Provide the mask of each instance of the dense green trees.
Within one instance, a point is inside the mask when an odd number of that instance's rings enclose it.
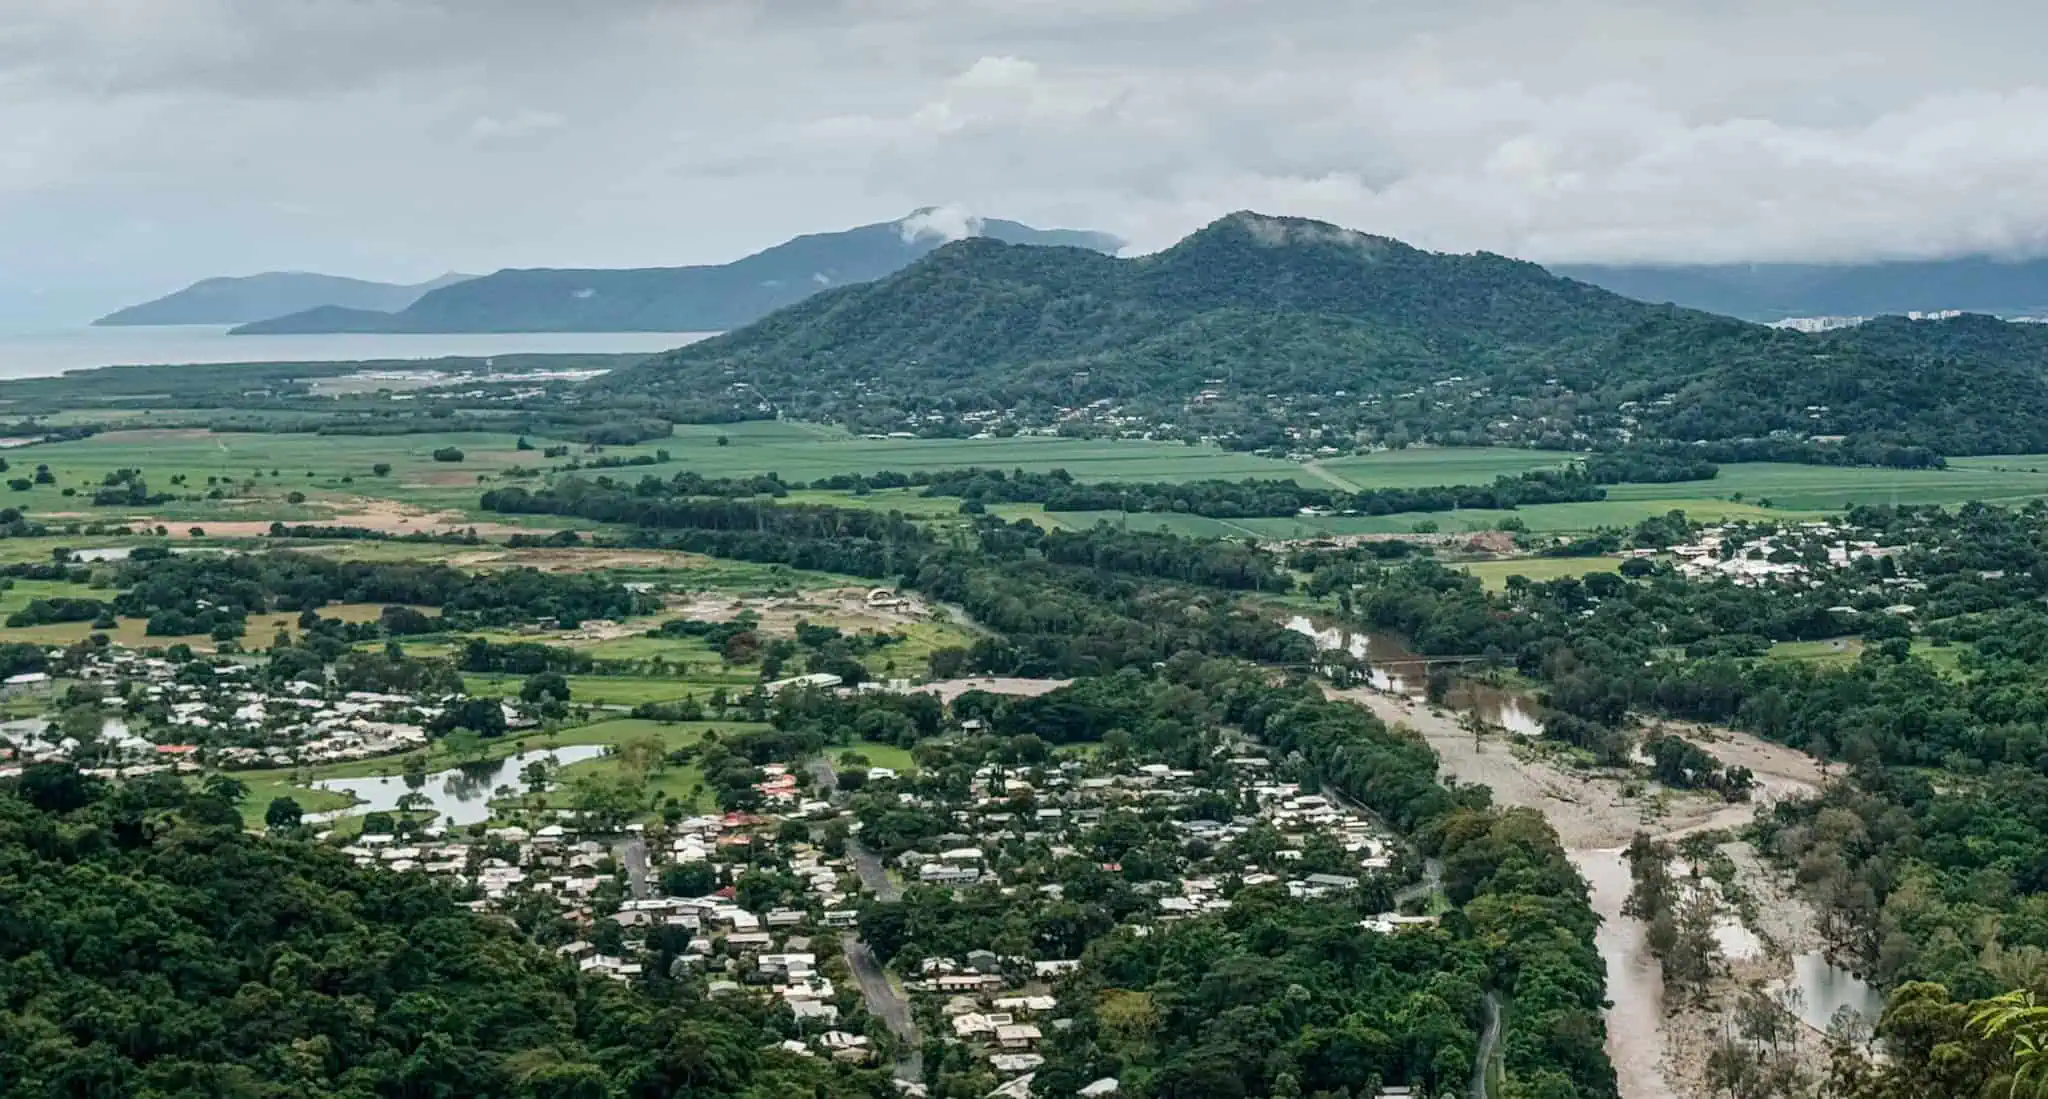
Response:
[[[354,1099],[435,1096],[523,1099],[630,1099],[681,1094],[774,1099],[791,1095],[849,1097],[893,1094],[881,1077],[766,1050],[774,1036],[757,1009],[681,997],[659,1000],[612,982],[591,983],[507,924],[469,914],[446,888],[423,875],[361,870],[333,851],[245,835],[232,805],[164,776],[108,788],[66,767],[34,766],[0,795],[0,1091],[11,1097],[134,1096],[161,1099],[317,1095]],[[279,826],[290,813],[273,806]]]
[[[1158,680],[1130,673],[1003,706],[995,729],[1046,731],[1049,718],[1082,734],[1112,729],[1172,758],[1183,749],[1206,766],[1216,725],[1239,727],[1283,756],[1298,753],[1326,782],[1412,834],[1445,864],[1445,888],[1460,911],[1439,929],[1384,937],[1360,931],[1355,904],[1295,902],[1264,888],[1241,889],[1224,917],[1096,939],[1062,1009],[1076,1012],[1077,1027],[1055,1039],[1043,1079],[1054,1095],[1102,1075],[1117,1075],[1133,1093],[1153,1099],[1296,1094],[1414,1083],[1427,1095],[1461,1090],[1471,1077],[1489,989],[1509,1000],[1516,1019],[1503,1052],[1510,1086],[1531,1095],[1612,1096],[1615,1078],[1604,1054],[1603,973],[1584,887],[1548,826],[1532,812],[1493,812],[1482,790],[1446,790],[1435,781],[1435,756],[1422,742],[1394,732],[1357,706],[1327,701],[1306,683],[1275,687],[1263,673],[1240,664],[1181,658]],[[911,903],[907,926],[883,929],[903,939],[945,947],[943,915]]]
[[[443,627],[502,625],[548,619],[570,626],[590,618],[621,618],[658,609],[659,601],[601,577],[515,569],[473,574],[448,566],[399,563],[340,562],[314,555],[277,551],[229,556],[181,555],[162,560],[123,563],[116,578],[124,588],[111,604],[115,613],[150,619],[152,634],[175,635],[206,632],[223,623],[240,624],[250,613],[316,608],[328,603],[376,603],[440,607]]]
[[[1110,511],[1186,513],[1219,518],[1288,517],[1310,508],[1369,515],[1457,510],[1463,508],[1512,509],[1521,505],[1599,500],[1606,496],[1582,466],[1498,477],[1493,484],[1380,489],[1352,492],[1269,479],[1225,481],[1079,483],[1063,468],[1045,474],[975,468],[914,474],[841,475],[812,486],[856,490],[900,484],[924,486],[922,495],[961,497],[965,504],[1038,503],[1050,511]],[[1599,461],[1600,474],[1618,479],[1633,471],[1686,479],[1713,477],[1714,467],[1706,462],[1678,463],[1666,460],[1629,462],[1608,457]]]
[[[1586,440],[1767,441],[1789,449],[1841,435],[1845,452],[1881,458],[1887,446],[1936,454],[2019,453],[2048,449],[2047,341],[1989,319],[1972,319],[1992,331],[1949,336],[1941,322],[1817,337],[1624,298],[1497,255],[1446,256],[1312,222],[1242,213],[1229,216],[1156,255],[1121,261],[1086,253],[963,240],[878,283],[828,292],[725,336],[673,351],[591,383],[605,403],[702,404],[848,423],[861,430],[965,436],[981,428],[975,412],[1074,429],[1073,408],[1103,413],[1093,429],[1112,434],[1139,422],[1159,434],[1254,450],[1422,441],[1583,447]]]

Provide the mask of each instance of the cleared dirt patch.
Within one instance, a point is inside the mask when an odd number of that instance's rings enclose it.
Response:
[[[870,593],[879,589],[847,587],[809,591],[792,597],[738,598],[719,593],[701,593],[675,601],[670,609],[681,616],[702,621],[724,622],[750,611],[759,617],[761,630],[782,635],[793,631],[798,620],[848,629],[886,629],[929,621],[931,610],[923,601],[897,594],[887,605],[869,603]]]
[[[971,691],[981,691],[992,694],[1020,697],[1036,697],[1069,685],[1074,681],[1067,679],[1035,679],[1004,677],[977,677],[971,678],[936,681],[915,688],[920,692],[936,694],[949,705],[962,695]]]
[[[461,552],[450,557],[447,562],[454,567],[476,569],[503,568],[532,568],[547,572],[578,572],[602,569],[671,569],[700,567],[711,560],[698,555],[674,551],[558,548],[496,548]]]
[[[273,521],[299,525],[355,527],[395,534],[458,532],[472,529],[481,535],[499,535],[544,533],[535,529],[492,522],[477,522],[453,511],[432,511],[391,501],[357,497],[337,503],[334,514],[316,520],[193,520],[172,521],[150,516],[139,516],[121,520],[129,526],[164,526],[173,538],[190,538],[190,529],[197,528],[208,538],[260,537],[267,534]]]

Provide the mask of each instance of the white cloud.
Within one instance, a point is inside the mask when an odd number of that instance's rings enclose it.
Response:
[[[981,235],[983,228],[982,219],[955,205],[921,209],[897,222],[903,241],[914,242],[926,237],[934,237],[947,241],[955,241]]]

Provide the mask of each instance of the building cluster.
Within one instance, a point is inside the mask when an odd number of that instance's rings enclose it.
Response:
[[[1668,548],[1678,572],[1692,581],[1726,579],[1743,586],[1760,586],[1773,583],[1818,583],[1816,573],[1848,567],[1863,559],[1880,560],[1898,555],[1904,547],[1888,547],[1832,523],[1817,520],[1779,528],[1756,529],[1732,524],[1705,528],[1694,541]],[[1638,549],[1633,555],[1652,556],[1659,551]]]

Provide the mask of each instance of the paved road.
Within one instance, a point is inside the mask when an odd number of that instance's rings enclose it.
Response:
[[[628,873],[630,896],[634,899],[646,899],[650,893],[648,878],[649,865],[647,848],[644,839],[633,836],[621,842],[613,850]]]
[[[1489,990],[1484,997],[1487,1016],[1486,1023],[1479,1042],[1470,1092],[1472,1099],[1489,1099],[1488,1080],[1495,1060],[1498,1056],[1498,1048],[1502,1027],[1502,1006],[1499,994]]]
[[[842,948],[870,1013],[881,1019],[898,1040],[903,1053],[897,1060],[894,1072],[898,1079],[920,1083],[923,1078],[921,1041],[908,1002],[890,982],[870,950],[853,932],[844,932],[841,938]]]
[[[1394,898],[1397,907],[1415,900],[1426,898],[1440,890],[1442,886],[1442,864],[1437,859],[1429,858],[1424,860],[1424,869],[1423,878],[1418,882],[1396,891]]]
[[[856,840],[848,839],[847,850],[864,887],[879,900],[886,902],[901,901],[901,888],[888,877],[881,857],[863,846]]]
[[[836,792],[836,774],[828,758],[822,755],[811,757],[805,761],[804,766],[812,777],[815,790],[821,799],[830,800]]]

